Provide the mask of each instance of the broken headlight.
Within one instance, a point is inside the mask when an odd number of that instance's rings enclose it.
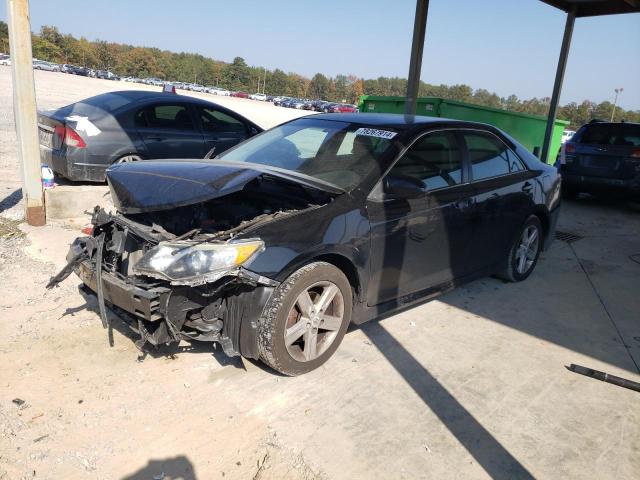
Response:
[[[264,243],[260,241],[248,241],[235,243],[216,244],[185,242],[164,242],[149,250],[137,263],[133,269],[136,273],[153,277],[160,277],[175,283],[202,283],[215,281],[230,270],[247,262],[264,248]]]

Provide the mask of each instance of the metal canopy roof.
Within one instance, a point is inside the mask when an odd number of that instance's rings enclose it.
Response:
[[[542,2],[564,11],[568,13],[574,11],[576,17],[584,17],[617,14],[635,13],[640,12],[640,0],[541,0]]]

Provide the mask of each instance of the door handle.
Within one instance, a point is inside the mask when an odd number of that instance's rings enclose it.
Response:
[[[522,191],[528,194],[530,194],[533,190],[533,184],[530,182],[528,181],[524,183],[522,187]]]

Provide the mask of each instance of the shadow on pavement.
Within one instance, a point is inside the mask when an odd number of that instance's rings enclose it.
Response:
[[[183,456],[177,456],[177,457],[159,460],[150,460],[146,466],[132,474],[121,478],[123,480],[195,480],[197,479],[193,465],[187,457]]]
[[[441,384],[392,336],[376,321],[361,326],[361,330],[378,349],[386,359],[443,424],[475,459],[492,479],[534,479],[529,471],[498,442],[456,399],[445,387]]]
[[[18,188],[8,195],[1,200],[0,201],[0,212],[6,211],[15,206],[23,199],[22,190]]]

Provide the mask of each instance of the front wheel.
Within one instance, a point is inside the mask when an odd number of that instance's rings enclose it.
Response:
[[[306,373],[318,367],[327,361],[337,349],[343,338],[351,319],[352,309],[352,291],[349,281],[339,269],[327,262],[314,262],[303,267],[295,272],[275,290],[265,309],[259,322],[258,331],[260,356],[263,361],[276,370],[284,374],[293,376]]]
[[[531,215],[524,224],[518,236],[513,243],[508,253],[505,268],[497,275],[506,280],[513,282],[517,282],[525,280],[533,271],[537,263],[541,249],[543,232],[541,223],[537,216]]]

